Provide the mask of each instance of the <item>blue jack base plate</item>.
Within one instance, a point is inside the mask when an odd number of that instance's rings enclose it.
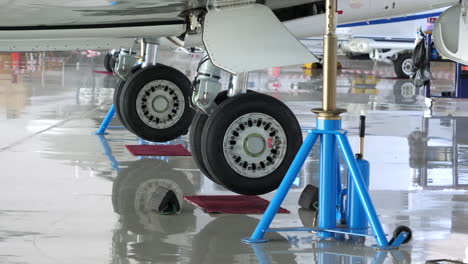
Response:
[[[108,135],[108,133],[106,132],[103,133],[95,132],[91,134],[96,135]]]
[[[370,237],[375,237],[374,235],[369,233],[369,229],[367,228],[358,229],[342,228],[335,228],[331,229],[312,227],[287,227],[285,228],[271,228],[266,231],[267,232],[295,232],[299,231],[318,232],[324,232],[340,234],[355,236]]]
[[[247,238],[243,238],[241,241],[244,243],[248,244],[255,243],[265,243],[270,241],[266,239],[255,239]]]
[[[387,246],[383,246],[383,247],[376,244],[372,244],[374,245],[371,245],[368,247],[373,248],[379,250],[398,250],[399,248],[399,246],[390,246],[392,245]]]

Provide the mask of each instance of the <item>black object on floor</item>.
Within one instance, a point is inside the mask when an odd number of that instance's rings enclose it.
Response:
[[[300,196],[299,200],[298,201],[298,205],[302,208],[310,210],[316,210],[318,206],[319,194],[319,190],[318,188],[314,186],[309,184],[304,189]]]
[[[152,210],[158,212],[162,215],[168,215],[177,213],[180,209],[180,204],[175,193],[171,190],[165,187],[159,186],[153,193],[149,202],[149,205]]]

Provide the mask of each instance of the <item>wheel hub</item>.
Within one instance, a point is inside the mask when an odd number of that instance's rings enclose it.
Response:
[[[155,112],[162,113],[166,111],[169,107],[169,102],[167,98],[159,95],[154,98],[152,104],[153,109]]]
[[[179,87],[175,84],[166,80],[155,80],[150,82],[143,87],[138,94],[136,101],[137,112],[140,119],[148,126],[157,129],[165,129],[171,127],[178,122],[184,113],[185,101],[183,94]]]
[[[265,151],[266,145],[265,139],[260,134],[254,133],[249,135],[245,138],[243,146],[246,153],[252,157],[257,157],[263,153]]]
[[[412,74],[413,66],[413,64],[412,59],[408,59],[404,60],[404,61],[402,65],[402,69],[405,74],[409,76]]]
[[[287,150],[287,142],[286,135],[283,128],[275,119],[268,115],[261,113],[250,113],[237,118],[227,129],[223,140],[223,149],[226,160],[232,169],[242,176],[250,178],[258,178],[266,176],[273,172],[281,165]]]

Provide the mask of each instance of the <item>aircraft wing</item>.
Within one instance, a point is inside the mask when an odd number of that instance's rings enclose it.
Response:
[[[5,51],[48,50],[56,50],[112,48],[119,46],[128,47],[132,38],[141,37],[162,37],[177,36],[185,32],[185,20],[178,15],[189,7],[187,0],[124,0],[120,1],[100,0],[0,0],[0,50]]]

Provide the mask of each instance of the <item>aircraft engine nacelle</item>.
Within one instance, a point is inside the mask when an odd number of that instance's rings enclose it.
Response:
[[[468,1],[462,1],[462,4],[457,4],[448,9],[441,15],[439,17],[435,24],[433,34],[435,46],[439,53],[443,56],[456,62],[468,65],[468,13],[467,15],[468,7]]]

